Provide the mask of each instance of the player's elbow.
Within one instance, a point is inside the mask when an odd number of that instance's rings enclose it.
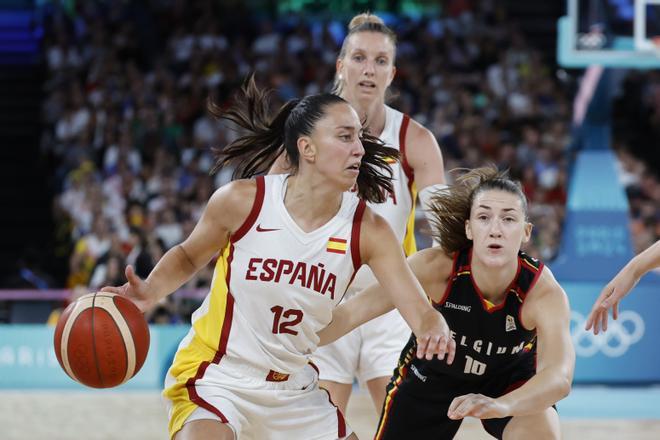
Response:
[[[558,398],[560,400],[566,397],[570,394],[572,387],[572,369],[562,368],[559,372],[556,383]]]
[[[571,391],[572,387],[572,381],[570,377],[566,376],[562,376],[559,380],[558,383],[558,387],[557,385],[558,390],[559,400],[563,399],[569,395]]]

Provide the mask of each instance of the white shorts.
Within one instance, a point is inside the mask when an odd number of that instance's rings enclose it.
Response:
[[[301,371],[290,376],[286,381],[276,382],[266,381],[268,372],[248,365],[240,361],[225,357],[217,364],[209,364],[201,379],[197,379],[193,385],[194,391],[205,403],[205,408],[198,406],[186,419],[184,424],[194,420],[207,419],[217,420],[226,423],[234,432],[236,440],[256,440],[267,439],[278,440],[301,439],[335,440],[349,435],[353,432],[346,424],[342,414],[332,403],[327,392],[318,387],[318,374],[316,369],[309,364]],[[166,398],[169,416],[173,417],[174,403]],[[176,380],[170,376],[166,380],[166,389]]]
[[[331,344],[318,348],[312,356],[313,362],[319,367],[321,380],[332,381],[351,385],[356,377],[361,384],[380,377],[391,377],[396,366],[402,349],[410,338],[411,332],[410,328],[396,309],[382,316],[367,322]]]

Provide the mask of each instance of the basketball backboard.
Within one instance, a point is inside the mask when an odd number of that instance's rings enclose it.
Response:
[[[648,69],[653,68],[660,68],[660,0],[567,0],[567,14],[558,21],[558,36],[557,57],[560,65],[571,68],[581,68],[593,65],[601,65],[605,67],[634,68]]]

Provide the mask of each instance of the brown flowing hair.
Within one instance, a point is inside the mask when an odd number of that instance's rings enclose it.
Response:
[[[274,162],[284,152],[292,167],[292,175],[297,172],[299,164],[299,153],[296,142],[301,136],[310,135],[318,121],[324,116],[329,106],[341,103],[348,104],[344,99],[334,94],[322,93],[288,101],[271,117],[270,112],[269,91],[260,90],[256,85],[252,74],[243,85],[234,104],[226,111],[210,100],[207,107],[210,113],[217,118],[231,121],[243,130],[242,135],[223,148],[214,148],[216,162],[211,172],[215,173],[224,166],[231,165],[235,167],[233,178],[249,178],[256,175],[267,173]],[[393,192],[392,171],[388,163],[389,158],[399,159],[399,151],[384,144],[380,139],[365,132],[360,137],[365,153],[362,159],[357,180],[357,190],[358,196],[368,202],[381,203],[385,201],[389,192]]]
[[[429,207],[433,215],[431,222],[432,226],[432,236],[438,241],[445,252],[450,255],[457,251],[470,247],[472,243],[465,234],[465,223],[470,217],[473,202],[477,195],[484,191],[491,190],[500,190],[517,195],[521,201],[524,215],[527,220],[528,208],[527,199],[519,182],[510,179],[508,170],[500,171],[494,164],[484,167],[470,170],[456,179],[453,185],[435,192],[430,200]],[[459,169],[450,172],[466,171]]]

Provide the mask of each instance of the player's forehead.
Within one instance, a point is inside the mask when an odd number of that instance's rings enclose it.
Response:
[[[472,212],[479,211],[514,212],[521,213],[523,212],[522,202],[518,194],[507,191],[496,189],[489,189],[478,192],[473,199]]]
[[[339,103],[332,104],[326,107],[323,117],[318,120],[315,129],[338,130],[344,129],[354,131],[360,131],[362,128],[357,112],[347,103],[341,102]]]
[[[380,32],[372,31],[364,31],[362,32],[357,32],[349,36],[348,43],[348,52],[362,52],[377,55],[384,55],[391,56],[394,51],[394,45],[390,38],[387,35]]]

